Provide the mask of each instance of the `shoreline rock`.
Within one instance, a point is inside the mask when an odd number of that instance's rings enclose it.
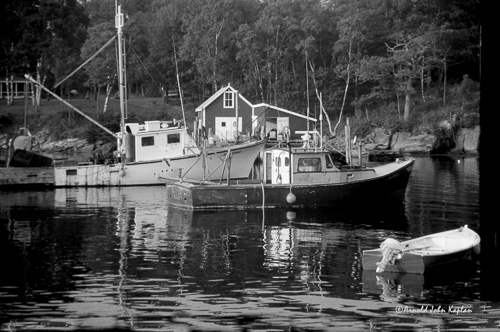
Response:
[[[384,150],[394,151],[401,154],[431,154],[432,149],[436,141],[436,136],[428,133],[413,135],[408,132],[400,132],[393,134],[391,138],[389,133],[380,128],[376,128],[365,138],[365,143],[362,148],[362,155],[371,151]],[[116,147],[116,143],[106,143],[99,141],[92,143],[88,143],[86,139],[71,138],[59,141],[50,141],[40,142],[40,151],[46,153],[86,153],[111,154]],[[479,144],[480,128],[478,126],[474,128],[462,128],[455,138],[455,148],[445,154],[455,155],[456,154],[475,155],[479,153]],[[335,140],[341,143],[335,145],[342,145],[344,139],[339,137]],[[352,154],[357,156],[358,150],[353,148]],[[337,146],[338,150],[345,150],[345,146]],[[389,141],[392,145],[388,148]]]

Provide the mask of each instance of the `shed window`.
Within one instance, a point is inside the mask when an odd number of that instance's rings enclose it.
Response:
[[[224,93],[224,108],[233,108],[234,106],[234,93],[230,91],[228,91]]]
[[[146,136],[148,137],[143,137],[141,138],[141,142],[142,146],[153,146],[154,144],[154,136]]]
[[[321,170],[321,159],[316,157],[312,158],[299,158],[298,161],[298,167],[297,171],[300,172],[320,172]]]
[[[180,134],[171,134],[167,135],[167,144],[178,143],[180,142]]]

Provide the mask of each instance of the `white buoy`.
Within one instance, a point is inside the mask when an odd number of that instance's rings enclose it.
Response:
[[[289,204],[291,204],[295,203],[296,199],[296,196],[291,192],[287,195],[286,199]]]
[[[119,173],[120,175],[120,177],[124,177],[126,173],[124,169],[120,169]]]

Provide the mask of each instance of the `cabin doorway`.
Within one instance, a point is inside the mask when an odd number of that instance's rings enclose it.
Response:
[[[289,152],[282,150],[274,150],[266,153],[266,174],[266,178],[267,182],[271,182],[273,184],[290,184],[290,161]]]
[[[266,136],[271,140],[283,140],[283,130],[285,127],[289,127],[289,117],[266,117]]]

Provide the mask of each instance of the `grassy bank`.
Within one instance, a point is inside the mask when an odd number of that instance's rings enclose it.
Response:
[[[430,98],[425,102],[416,103],[413,108],[411,118],[407,121],[402,121],[396,107],[385,107],[351,117],[351,135],[362,138],[371,137],[377,128],[388,134],[403,132],[409,133],[413,136],[426,135],[434,135],[444,142],[450,141],[454,144],[444,144],[444,150],[455,149],[456,137],[462,128],[474,128],[479,125],[478,97],[466,102],[462,99],[452,97],[447,107],[440,106],[438,98]],[[21,99],[15,101],[13,105],[7,106],[4,98],[0,103],[0,135],[11,134],[23,126],[26,118],[26,124],[32,135],[38,136],[40,142],[59,141],[71,138],[86,139],[88,143],[94,143],[98,141],[105,143],[117,142],[114,137],[60,101],[53,99],[49,101],[44,99],[39,107],[35,107],[31,104],[25,105],[25,101]],[[142,122],[150,120],[182,120],[183,116],[179,99],[163,103],[160,98],[129,98],[128,103],[128,115],[127,122]],[[104,112],[105,99],[83,99],[70,99],[66,101],[111,131],[120,132],[120,108],[118,99],[110,99]],[[190,100],[184,103],[184,108],[187,125],[192,129],[195,116],[195,110],[203,101]],[[343,138],[343,123],[337,131],[337,147],[342,150]],[[323,133],[328,133],[327,125],[324,121]],[[333,125],[338,121],[334,118],[330,118]]]
[[[54,99],[42,101],[40,106],[35,107],[30,103],[26,104],[22,98],[14,101],[14,105],[6,105],[6,100],[0,100],[0,134],[9,134],[24,126],[26,120],[26,126],[33,135],[38,135],[54,141],[69,138],[84,138],[91,142],[98,140],[110,141],[115,140],[102,129],[60,101]],[[163,104],[160,98],[132,98],[128,100],[127,122],[141,122],[151,120],[158,120],[167,121],[175,119],[182,120],[183,116],[179,100],[173,100]],[[120,107],[118,99],[110,99],[104,112],[105,98],[97,100],[89,99],[69,99],[65,101],[113,132],[118,132],[120,128]],[[199,102],[189,102],[184,106],[187,125],[191,127],[195,118],[194,109],[198,106]]]

